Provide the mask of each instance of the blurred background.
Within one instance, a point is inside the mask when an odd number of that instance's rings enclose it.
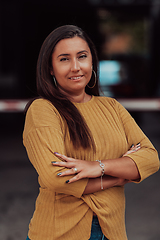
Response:
[[[95,44],[98,52],[101,89],[104,95],[118,99],[128,110],[159,152],[160,148],[160,37],[160,0],[57,0],[27,0],[0,0],[0,7],[0,181],[1,185],[0,198],[0,240],[21,240],[27,237],[28,224],[33,212],[35,200],[38,193],[37,175],[27,157],[22,141],[22,136],[24,121],[24,108],[29,98],[36,97],[36,64],[39,51],[42,44],[47,35],[55,28],[64,24],[74,24],[79,26],[87,32]],[[160,173],[158,172],[140,184],[126,184],[126,225],[129,240],[160,240]]]

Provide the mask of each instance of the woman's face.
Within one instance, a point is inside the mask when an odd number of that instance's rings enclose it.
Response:
[[[90,49],[86,41],[77,36],[72,38],[60,40],[55,47],[54,51],[52,55],[52,66],[51,75],[54,75],[57,81],[58,86],[60,90],[66,94],[67,94],[67,96],[79,94],[85,91],[85,86],[87,85],[91,78],[92,72],[92,57]]]

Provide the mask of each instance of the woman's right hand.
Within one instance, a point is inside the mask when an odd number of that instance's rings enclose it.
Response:
[[[116,182],[115,186],[123,186],[127,183],[132,182],[130,180],[119,178],[117,178],[117,184]]]

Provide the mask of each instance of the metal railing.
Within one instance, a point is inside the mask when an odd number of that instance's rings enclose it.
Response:
[[[132,99],[131,99],[121,98],[117,99],[127,110],[132,111],[160,111],[160,98],[141,99],[136,99],[138,98]],[[3,99],[5,100],[0,100],[0,111],[1,113],[10,112],[23,112],[26,105],[29,100],[27,99],[21,99],[23,100],[17,99]]]

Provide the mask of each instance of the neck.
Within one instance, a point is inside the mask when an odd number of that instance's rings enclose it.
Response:
[[[70,94],[66,94],[66,91],[65,94],[71,102],[80,103],[84,103],[90,101],[91,97],[91,95],[88,95],[84,90],[83,92]],[[61,91],[63,92],[62,88]]]
[[[76,95],[71,97],[70,99],[72,102],[79,103],[84,103],[90,101],[91,97],[92,96],[85,93],[84,94]]]

